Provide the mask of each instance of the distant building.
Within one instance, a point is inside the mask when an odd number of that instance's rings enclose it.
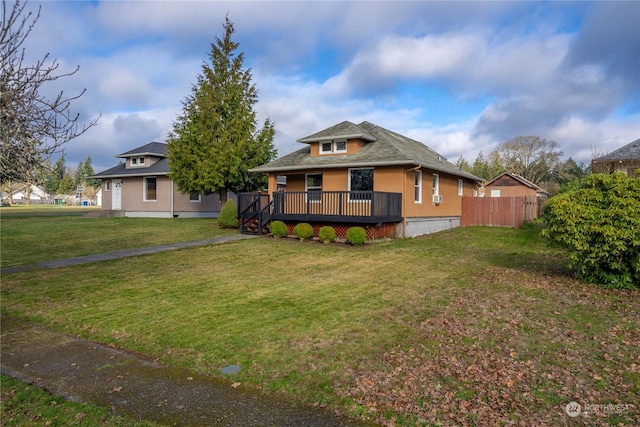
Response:
[[[640,176],[636,171],[640,169],[640,138],[606,155],[593,159],[591,163],[591,169],[592,173],[606,173],[621,172],[626,174],[631,177],[636,176]]]
[[[50,203],[51,199],[50,195],[41,188],[37,186],[32,184],[30,187],[30,191],[29,198],[31,203],[37,204]],[[25,184],[12,193],[11,198],[12,203],[17,204],[26,204],[27,200],[27,184]]]

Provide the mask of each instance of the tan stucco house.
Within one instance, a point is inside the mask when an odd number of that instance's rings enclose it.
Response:
[[[347,227],[357,225],[365,227],[370,238],[385,236],[416,236],[459,226],[462,209],[462,196],[476,196],[480,178],[461,170],[423,143],[368,122],[357,124],[346,121],[298,140],[304,147],[267,164],[251,169],[251,171],[268,175],[268,190],[261,200],[250,195],[238,195],[238,207],[242,221],[249,221],[251,216],[259,214],[271,220],[282,220],[290,226],[300,222],[309,222],[317,229],[323,225],[333,225],[339,236]],[[278,177],[286,177],[286,191],[278,191]]]
[[[201,194],[182,194],[169,176],[169,164],[166,155],[167,144],[152,142],[114,157],[124,159],[116,166],[99,173],[90,178],[102,179],[101,187],[102,191],[102,210],[114,211],[120,215],[130,217],[217,217],[221,209],[220,197],[216,194],[205,195]]]

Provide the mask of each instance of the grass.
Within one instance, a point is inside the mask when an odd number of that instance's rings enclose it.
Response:
[[[23,265],[64,258],[182,241],[204,239],[234,233],[234,231],[219,228],[215,220],[209,219],[161,219],[139,218],[90,218],[81,216],[87,209],[73,208],[17,208],[11,207],[0,210],[0,234],[1,250],[0,263],[2,267]]]
[[[229,379],[284,393],[361,418],[397,425],[433,424],[498,425],[516,421],[526,424],[562,424],[570,422],[563,410],[567,402],[633,404],[636,409],[620,414],[597,414],[599,424],[611,419],[631,425],[640,423],[637,346],[640,342],[640,293],[631,291],[609,291],[581,284],[570,277],[562,254],[549,250],[539,235],[539,228],[517,229],[468,227],[412,239],[379,242],[361,247],[265,238],[53,270],[5,275],[2,281],[2,311],[109,344],[138,351],[165,362],[217,376],[221,367],[233,364],[243,368]]]
[[[151,427],[157,424],[149,422],[137,422],[124,417],[112,415],[106,409],[87,404],[68,401],[5,375],[0,375],[0,403],[1,425],[6,426],[32,426],[36,425],[57,426],[75,425],[91,427],[99,425],[109,427],[113,426],[124,427]]]

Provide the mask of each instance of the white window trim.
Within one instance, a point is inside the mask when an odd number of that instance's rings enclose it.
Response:
[[[198,193],[198,199],[196,200],[192,200],[191,198],[191,194],[189,194],[189,199],[190,203],[201,203],[202,197],[201,193]]]
[[[106,192],[110,191],[111,186],[111,182],[109,180],[105,180],[105,187],[104,191]]]
[[[462,179],[458,179],[458,196],[463,196],[464,192],[464,182]]]
[[[313,173],[309,174],[305,174],[305,189],[307,202],[312,203],[319,203],[322,201],[320,200],[309,200],[308,197],[308,193],[310,189],[313,190],[317,190],[319,189],[321,193],[322,191],[322,183],[320,187],[309,187],[308,184],[308,176],[312,175],[310,176],[320,175],[322,181],[322,173]]]
[[[422,202],[422,172],[421,170],[417,170],[415,171],[414,184],[414,203],[419,204],[423,203]],[[418,190],[418,197],[416,200],[415,195],[415,191]],[[417,185],[416,183],[417,180]]]
[[[144,167],[145,165],[145,157],[143,156],[139,156],[137,157],[132,157],[129,159],[129,163],[131,167]]]
[[[158,180],[156,176],[149,176],[143,178],[143,201],[146,202],[157,202],[158,194]],[[147,179],[152,178],[156,179],[156,199],[148,199],[147,196]]]
[[[328,154],[340,154],[347,153],[347,141],[344,139],[340,139],[336,140],[325,140],[319,142],[319,154],[323,155]],[[340,151],[337,147],[338,143],[343,143],[345,144],[345,148]],[[324,144],[330,144],[331,149],[327,151],[323,149]]]
[[[433,175],[434,184],[436,185],[433,185],[432,194],[435,195],[439,195],[439,174],[435,173]]]

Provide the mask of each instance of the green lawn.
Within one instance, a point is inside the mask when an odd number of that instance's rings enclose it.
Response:
[[[521,229],[467,227],[412,239],[377,242],[360,247],[283,239],[263,238],[61,269],[20,273],[2,276],[2,311],[105,343],[141,352],[170,364],[190,368],[206,374],[219,375],[220,368],[234,363],[243,370],[227,379],[293,395],[302,400],[389,425],[506,425],[510,423],[562,425],[640,425],[640,294],[636,291],[609,291],[575,282],[564,267],[564,256],[547,248],[536,227]],[[572,420],[563,409],[571,400],[584,404],[635,404],[621,413],[596,412]],[[173,228],[175,223],[169,220],[164,227]]]

